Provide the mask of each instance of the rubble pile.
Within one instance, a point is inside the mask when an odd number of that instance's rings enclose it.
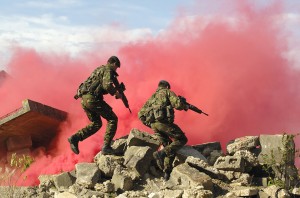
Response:
[[[102,155],[100,151],[94,158],[93,162],[76,164],[73,171],[52,175],[43,175],[39,176],[40,184],[36,187],[28,187],[20,193],[25,197],[37,197],[74,198],[78,197],[87,198],[110,197],[125,198],[130,197],[143,198],[184,198],[259,197],[263,198],[272,197],[294,197],[300,195],[300,188],[298,188],[298,173],[294,164],[295,160],[295,145],[293,139],[286,135],[266,135],[241,137],[231,141],[227,144],[226,153],[222,153],[220,142],[213,142],[192,146],[186,145],[178,152],[173,163],[174,168],[168,181],[163,180],[163,173],[157,166],[153,158],[153,152],[159,149],[160,144],[156,136],[138,130],[133,128],[128,136],[115,140],[112,146],[119,155]]]

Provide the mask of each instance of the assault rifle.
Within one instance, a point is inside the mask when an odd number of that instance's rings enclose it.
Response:
[[[189,109],[200,114],[202,113],[203,114],[207,116],[208,116],[208,114],[204,112],[195,106],[191,104],[190,104],[185,100],[187,99],[181,96],[178,96],[182,102],[186,104],[187,106],[188,104]]]
[[[130,108],[129,105],[127,98],[124,93],[125,89],[126,90],[125,86],[123,82],[121,83],[118,82],[117,78],[115,78],[115,80],[113,82],[117,91],[118,91],[121,96],[122,101],[126,108],[128,108],[130,113],[132,113]]]

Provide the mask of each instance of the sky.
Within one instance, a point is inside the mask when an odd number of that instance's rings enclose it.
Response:
[[[2,63],[0,67],[4,68],[10,54],[8,49],[13,45],[19,45],[33,48],[44,51],[65,52],[76,55],[82,51],[88,50],[97,45],[109,42],[118,43],[128,42],[143,38],[146,36],[156,35],[159,31],[163,31],[175,16],[178,10],[180,5],[188,5],[192,3],[187,1],[179,0],[159,2],[151,1],[145,1],[143,2],[135,0],[131,1],[98,1],[94,0],[90,1],[74,0],[57,0],[53,1],[10,1],[0,2],[6,6],[1,6],[0,11],[0,20],[1,24],[0,29],[0,39],[2,59]]]
[[[80,154],[75,156],[68,146],[67,138],[89,123],[80,105],[80,101],[72,99],[77,88],[98,65],[105,64],[110,55],[117,55],[121,61],[121,67],[118,71],[120,81],[126,85],[125,93],[128,99],[132,114],[124,107],[121,101],[105,95],[105,101],[112,106],[119,119],[116,138],[128,135],[133,127],[145,132],[154,133],[137,119],[137,112],[156,89],[159,80],[163,79],[169,81],[175,94],[184,96],[188,102],[205,111],[209,116],[189,111],[176,111],[175,121],[187,135],[189,145],[215,141],[219,141],[224,149],[227,142],[238,137],[266,134],[300,133],[300,59],[300,31],[300,5],[299,1],[262,0],[241,1],[237,0],[155,1],[93,1],[60,0],[58,1],[17,1],[1,2],[0,15],[0,69],[4,69],[10,76],[0,86],[0,115],[4,115],[20,107],[21,101],[27,98],[69,112],[68,119],[60,126],[58,134],[46,149],[40,148],[34,151],[36,161],[26,173],[28,185],[37,184],[37,175],[42,174],[51,174],[74,169],[74,164],[91,161],[101,148],[106,125],[105,120],[99,132],[79,144]],[[298,138],[295,143],[300,144]]]
[[[214,15],[223,15],[229,17],[234,17],[236,9],[234,5],[235,0],[208,1],[202,0],[180,0],[152,1],[140,1],[136,0],[124,1],[119,0],[109,1],[98,0],[85,1],[81,0],[25,1],[14,0],[10,1],[5,1],[1,0],[0,17],[0,69],[5,69],[11,53],[12,47],[16,45],[33,48],[42,51],[52,51],[56,53],[70,53],[74,56],[86,50],[90,50],[97,45],[107,45],[107,42],[117,44],[135,41],[156,35],[165,30],[171,23],[173,19],[183,13],[187,18],[197,15],[202,15],[208,18]],[[288,30],[295,32],[290,41],[293,48],[285,55],[299,64],[298,58],[300,30],[296,28],[299,23],[299,1],[295,0],[282,1],[284,11],[279,18],[278,22],[283,24]],[[275,2],[274,0],[251,0],[251,4],[257,8],[261,9]]]

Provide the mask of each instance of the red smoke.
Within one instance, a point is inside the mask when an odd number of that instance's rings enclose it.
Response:
[[[151,130],[143,126],[137,118],[137,112],[155,90],[159,80],[164,79],[169,81],[173,90],[179,95],[185,96],[188,101],[208,113],[208,117],[191,112],[176,112],[176,122],[186,134],[189,140],[188,144],[199,144],[212,141],[219,141],[224,145],[230,140],[238,137],[263,134],[292,133],[299,132],[300,98],[299,86],[300,82],[300,70],[292,67],[282,54],[288,50],[287,43],[282,30],[272,22],[275,15],[280,14],[280,10],[275,5],[259,11],[244,5],[233,24],[227,21],[222,17],[216,17],[210,20],[207,26],[202,25],[208,23],[201,15],[183,23],[182,18],[177,18],[166,32],[150,40],[123,46],[115,54],[119,56],[122,64],[118,71],[120,75],[119,80],[125,83],[127,89],[126,93],[133,114],[129,113],[120,100],[115,100],[109,96],[105,98],[113,107],[119,118],[119,124],[116,138],[128,134],[132,128],[137,128],[151,133]],[[42,54],[30,49],[17,49],[8,66],[8,72],[13,78],[3,84],[0,91],[2,105],[0,115],[7,113],[20,106],[21,100],[28,98],[57,108],[68,112],[70,116],[67,122],[62,125],[60,134],[52,143],[48,153],[41,152],[27,172],[28,177],[26,181],[28,185],[38,184],[37,175],[42,174],[50,174],[74,169],[74,164],[78,162],[91,161],[102,145],[106,122],[97,134],[80,143],[81,154],[77,156],[70,151],[67,137],[86,125],[88,120],[80,106],[80,102],[73,99],[77,86],[100,64],[104,64],[109,56],[98,56],[98,51],[85,54],[80,58],[71,58],[67,55]]]

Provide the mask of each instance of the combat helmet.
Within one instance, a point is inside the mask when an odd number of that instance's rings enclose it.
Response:
[[[113,64],[111,63],[116,63],[117,67],[121,68],[120,67],[120,61],[118,57],[116,56],[111,56],[108,60],[107,62]]]
[[[168,82],[165,80],[160,80],[158,86],[158,87],[162,87],[170,89],[171,88],[169,82]]]

